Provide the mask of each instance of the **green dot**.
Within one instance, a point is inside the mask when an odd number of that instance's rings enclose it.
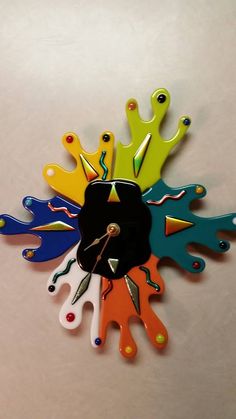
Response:
[[[156,339],[155,337],[157,343],[162,344],[164,343],[166,339],[165,340],[165,336],[160,333],[156,335]]]

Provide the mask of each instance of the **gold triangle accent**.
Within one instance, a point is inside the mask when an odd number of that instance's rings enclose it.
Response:
[[[89,182],[97,178],[99,175],[95,169],[81,153],[80,156],[80,157],[82,165],[84,172],[84,173],[86,177]]]
[[[137,285],[128,275],[124,275],[124,277],[129,293],[135,307],[137,313],[140,315],[140,303],[139,292],[139,288]]]
[[[194,223],[184,220],[176,218],[170,216],[166,216],[165,219],[165,235],[168,236],[176,233],[191,227],[195,224]]]
[[[92,274],[91,273],[87,273],[87,275],[82,279],[80,283],[72,300],[71,304],[74,305],[81,297],[87,290],[89,286]]]
[[[75,228],[66,223],[59,221],[55,221],[57,222],[53,222],[43,225],[34,227],[29,230],[38,231],[68,231],[75,230]]]
[[[119,259],[117,259],[109,258],[108,261],[110,267],[113,273],[116,273],[117,268],[119,263]]]
[[[120,200],[118,194],[116,190],[115,183],[113,183],[111,189],[107,202],[120,202]]]
[[[150,141],[152,137],[152,133],[148,133],[143,141],[139,147],[133,159],[133,165],[135,178],[137,178],[141,169],[146,153],[149,146]]]

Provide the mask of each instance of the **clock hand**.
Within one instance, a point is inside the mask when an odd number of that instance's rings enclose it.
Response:
[[[71,304],[74,305],[87,290],[89,286],[91,278],[92,275],[98,263],[101,259],[103,254],[110,239],[112,237],[118,236],[120,233],[120,227],[118,224],[114,223],[110,223],[107,227],[107,233],[106,233],[102,236],[101,237],[96,239],[86,248],[84,250],[93,245],[99,243],[100,240],[106,236],[108,236],[99,254],[97,255],[95,263],[91,271],[87,273],[80,283],[76,291],[72,300]]]
[[[93,273],[98,263],[101,259],[107,245],[111,237],[114,237],[119,235],[120,233],[120,229],[119,225],[115,223],[112,223],[107,226],[107,232],[108,236],[100,252],[97,256],[96,261],[91,272],[92,273]]]
[[[109,236],[115,236],[119,235],[120,231],[120,227],[115,223],[110,223],[107,227],[107,232],[105,234],[98,238],[95,238],[93,242],[83,250],[85,251],[89,248],[95,245],[99,244],[99,243],[102,239],[108,235]]]
[[[72,300],[71,304],[74,305],[87,290],[89,286],[91,278],[92,275],[98,263],[101,259],[103,253],[109,241],[112,236],[108,233],[107,234],[108,236],[101,250],[96,259],[96,261],[91,272],[88,272],[84,278],[83,278],[78,287],[76,291]]]
[[[97,256],[96,261],[91,272],[92,273],[93,273],[98,263],[101,259],[106,247],[109,241],[112,236],[110,235],[109,234],[102,248],[100,253]]]
[[[84,247],[84,251],[85,251],[91,247],[95,245],[99,244],[99,243],[102,239],[108,235],[109,235],[109,233],[105,233],[105,234],[98,238],[94,239],[94,240],[90,245],[85,248]]]

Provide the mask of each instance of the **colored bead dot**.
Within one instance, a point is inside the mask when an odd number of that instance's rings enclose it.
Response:
[[[200,267],[201,266],[199,262],[198,261],[194,261],[196,262],[193,262],[192,267],[196,270],[198,270]]]
[[[55,291],[55,286],[54,285],[50,285],[48,288],[48,291],[51,293]]]
[[[132,111],[133,110],[135,110],[137,106],[135,102],[130,102],[128,105],[128,109]]]
[[[53,169],[48,169],[47,172],[46,172],[49,177],[55,176],[54,175],[55,173]]]
[[[236,218],[235,216],[232,220],[232,222],[235,226],[236,224]]]
[[[66,316],[66,320],[69,322],[73,322],[75,318],[75,314],[73,313],[68,313]]]
[[[166,100],[166,95],[162,94],[160,94],[159,96],[158,94],[157,101],[160,103],[164,103]]]
[[[132,353],[133,350],[131,346],[128,346],[125,348],[125,352],[128,354]]]
[[[110,139],[110,135],[106,133],[106,134],[103,135],[103,140],[104,142],[108,142]]]
[[[224,250],[228,249],[228,245],[227,242],[223,241],[220,241],[219,243],[219,247]]]
[[[6,223],[4,219],[2,217],[0,220],[0,228],[3,228],[4,227]]]
[[[68,143],[72,143],[74,139],[73,136],[69,135],[66,137],[66,142]]]
[[[32,199],[31,198],[27,198],[25,201],[25,205],[28,207],[32,205]]]
[[[102,341],[99,337],[95,339],[95,343],[97,346],[101,345]]]
[[[34,256],[35,252],[32,250],[28,250],[25,255],[27,259],[32,259]]]
[[[165,340],[165,336],[159,333],[160,334],[157,334],[155,339],[157,343],[162,344],[164,343],[166,339]]]
[[[195,192],[198,194],[202,194],[204,191],[204,187],[200,186],[196,186]]]
[[[183,123],[185,126],[189,126],[191,124],[191,120],[189,118],[185,118],[183,121]]]

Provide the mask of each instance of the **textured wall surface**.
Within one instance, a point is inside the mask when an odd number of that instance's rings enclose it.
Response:
[[[0,213],[6,212],[23,219],[27,217],[20,200],[29,194],[44,200],[53,195],[41,176],[44,163],[55,162],[73,167],[60,143],[61,136],[67,131],[74,131],[80,136],[83,146],[91,151],[96,149],[100,133],[106,129],[113,131],[117,140],[129,143],[129,135],[124,108],[128,97],[137,97],[143,117],[150,117],[150,95],[158,87],[167,87],[172,97],[170,110],[163,128],[164,135],[168,136],[174,131],[178,117],[188,113],[193,120],[189,135],[167,162],[163,174],[164,179],[169,185],[178,186],[194,182],[206,185],[208,192],[205,204],[198,212],[204,216],[236,211],[235,118],[235,59],[234,54],[236,4],[234,0],[188,0],[111,1],[105,0],[22,0],[0,1],[0,151],[1,196]],[[62,259],[34,266],[21,258],[21,249],[30,244],[26,238],[0,238],[1,291],[0,296],[0,393],[1,419],[94,419],[98,418],[129,419],[234,419],[236,414],[235,391],[235,298],[236,238],[234,234],[229,254],[219,258],[206,251],[207,269],[198,277],[186,273],[174,265],[162,265],[161,272],[166,284],[166,293],[161,303],[154,301],[152,305],[169,330],[170,340],[168,349],[161,355],[152,348],[139,324],[134,323],[132,329],[139,346],[138,357],[131,363],[123,360],[118,353],[119,330],[111,328],[105,351],[100,353],[89,346],[89,327],[92,313],[90,307],[86,308],[82,327],[75,334],[63,330],[58,321],[58,313],[65,294],[54,300],[47,295],[46,285],[49,275]]]

